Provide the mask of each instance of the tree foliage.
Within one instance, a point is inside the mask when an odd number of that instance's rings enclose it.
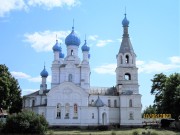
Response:
[[[15,115],[12,115],[8,116],[6,123],[3,128],[2,132],[5,133],[22,134],[28,134],[26,133],[35,134],[45,134],[48,128],[48,123],[44,117],[44,116],[33,113],[35,112],[29,111],[24,111]]]
[[[178,73],[176,73],[172,74],[168,77],[162,73],[160,74],[156,74],[152,80],[151,80],[153,84],[152,85],[151,94],[154,94],[155,96],[154,104],[157,108],[157,113],[166,113],[171,114],[171,116],[177,120],[180,115],[180,74]]]
[[[8,70],[8,67],[5,66],[0,64],[0,108],[2,108],[9,111],[9,113],[13,113],[20,112],[22,108],[22,102],[20,86],[19,86],[18,82],[11,74]]]
[[[157,109],[155,105],[149,105],[148,108],[147,106],[143,112],[143,114],[156,114],[157,113],[156,110]]]

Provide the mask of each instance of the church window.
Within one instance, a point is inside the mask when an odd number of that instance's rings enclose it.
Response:
[[[92,113],[92,119],[94,119],[94,113]]]
[[[71,50],[71,55],[73,55],[73,50]]]
[[[74,118],[78,118],[78,105],[76,104],[74,104]]]
[[[126,55],[125,58],[126,65],[127,64],[129,63],[129,55]]]
[[[68,79],[69,82],[72,82],[72,74],[69,74]]]
[[[117,107],[117,100],[114,100],[114,107]]]
[[[132,99],[130,99],[129,102],[129,107],[132,107]]]
[[[127,80],[131,80],[131,75],[128,73],[126,73],[124,77],[126,81]]]
[[[111,101],[112,100],[108,99],[108,107],[112,106],[111,105]]]
[[[44,99],[44,104],[47,105],[47,99]]]
[[[35,100],[32,100],[32,106],[35,106]]]
[[[69,119],[70,106],[67,102],[65,105],[65,119]]]
[[[123,64],[123,60],[121,55],[120,57],[120,61],[122,65]]]
[[[57,106],[57,116],[56,117],[60,119],[61,117],[61,104],[58,103]]]
[[[132,120],[134,119],[133,113],[131,111],[129,114],[129,119]]]
[[[94,104],[94,100],[92,100],[91,102],[92,106]]]

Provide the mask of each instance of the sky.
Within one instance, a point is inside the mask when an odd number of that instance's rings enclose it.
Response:
[[[13,76],[17,79],[22,90],[22,95],[28,94],[39,89],[41,81],[40,72],[43,70],[44,62],[49,75],[47,79],[48,83],[48,88],[50,88],[51,78],[51,66],[53,59],[53,53],[52,48],[56,41],[56,34],[66,57],[66,47],[64,40],[71,31],[74,18],[74,23],[75,31],[81,39],[81,44],[79,48],[79,57],[82,58],[81,47],[83,45],[86,34],[87,43],[90,48],[90,52],[91,56],[90,60],[91,72],[91,86],[108,87],[116,86],[116,78],[115,74],[116,64],[116,56],[120,47],[123,31],[122,22],[126,8],[127,19],[130,21],[129,28],[130,39],[137,57],[136,63],[138,68],[139,87],[139,91],[142,96],[142,101],[143,109],[151,104],[153,104],[154,96],[150,94],[152,82],[151,81],[155,74],[162,73],[169,75],[176,72],[180,73],[180,4],[179,0],[170,1],[170,0],[127,0],[0,0],[0,64],[5,64]]]

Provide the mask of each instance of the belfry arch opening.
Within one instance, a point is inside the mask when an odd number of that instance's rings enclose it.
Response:
[[[131,75],[129,73],[125,73],[124,77],[126,81],[127,80],[131,80]]]
[[[74,54],[72,49],[71,51],[71,55],[73,55]]]
[[[129,55],[126,55],[125,58],[125,63],[128,64],[129,64]]]

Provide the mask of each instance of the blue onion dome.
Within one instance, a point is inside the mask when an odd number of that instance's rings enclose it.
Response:
[[[58,40],[56,40],[56,44],[54,45],[52,49],[53,49],[54,53],[56,51],[61,51],[62,49],[58,44]]]
[[[44,68],[41,73],[40,72],[41,77],[47,77],[48,76],[48,72],[46,70],[44,65]]]
[[[91,48],[87,46],[86,39],[85,42],[83,46],[81,47],[82,51],[89,51],[90,49]]]
[[[59,58],[64,58],[64,55],[61,51],[59,54]]]
[[[79,46],[80,44],[80,39],[74,31],[74,27],[72,27],[72,32],[67,36],[65,40],[65,43],[68,47],[70,45]]]
[[[123,27],[128,27],[129,26],[129,22],[126,17],[126,13],[125,16],[122,22]]]

